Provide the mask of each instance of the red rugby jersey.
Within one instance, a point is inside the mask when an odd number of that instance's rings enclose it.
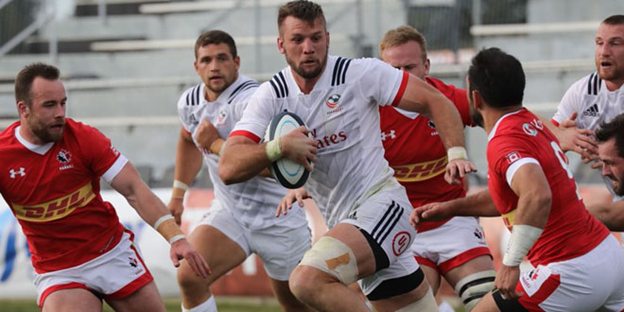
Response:
[[[447,154],[443,144],[433,123],[429,118],[415,113],[402,112],[391,106],[380,106],[380,119],[382,140],[385,151],[385,157],[395,172],[395,178],[406,188],[408,196],[413,207],[418,207],[431,202],[442,202],[465,196],[466,193],[462,185],[450,185],[444,179],[444,174],[447,163]],[[444,83],[434,78],[426,77],[426,82],[435,87],[455,104],[461,116],[464,126],[473,126],[470,116],[466,91]],[[418,232],[422,232],[436,228],[447,222],[447,221],[427,222],[419,224]]]
[[[548,220],[543,232],[527,255],[533,266],[575,258],[592,250],[609,235],[608,229],[587,211],[578,193],[576,184],[572,174],[567,167],[567,161],[556,138],[536,116],[526,109],[507,114],[500,118],[488,137],[487,155],[488,167],[488,185],[493,201],[500,212],[506,225],[512,230],[518,201],[518,197],[510,187],[515,172],[526,163],[538,163],[544,172],[552,193],[552,202]]]
[[[39,146],[28,143],[18,133],[19,121],[13,124],[0,133],[0,192],[18,220],[27,239],[32,256],[31,260],[37,273],[42,273],[64,269],[84,263],[112,249],[120,240],[123,228],[112,205],[103,201],[100,195],[100,177],[106,174],[115,175],[127,161],[111,144],[110,140],[96,129],[67,118],[62,140]]]

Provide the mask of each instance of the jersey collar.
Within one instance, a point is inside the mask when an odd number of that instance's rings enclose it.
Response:
[[[20,135],[19,130],[22,126],[19,126],[15,128],[15,136],[20,143],[25,147],[33,152],[37,153],[38,154],[43,155],[48,152],[47,151],[51,149],[54,144],[54,142],[50,142],[42,145],[39,145],[33,144],[29,142],[24,138]]]

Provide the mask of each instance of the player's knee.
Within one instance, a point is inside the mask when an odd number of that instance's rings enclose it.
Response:
[[[210,276],[206,279],[200,278],[202,277],[197,276],[190,266],[186,265],[184,262],[180,267],[177,272],[177,277],[178,283],[181,289],[186,291],[191,290],[195,290],[200,289],[207,288],[211,285],[212,280]]]
[[[458,282],[455,287],[455,291],[460,297],[465,307],[466,311],[470,311],[474,308],[481,298],[494,289],[495,271],[491,270],[471,274],[465,277]]]
[[[289,280],[289,286],[292,293],[297,299],[304,302],[309,300],[309,297],[315,293],[314,289],[318,286],[315,280],[313,272],[312,273],[313,268],[299,265],[295,268],[291,274]]]

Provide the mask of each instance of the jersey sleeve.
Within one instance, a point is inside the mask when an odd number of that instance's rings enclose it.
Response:
[[[493,164],[492,167],[495,173],[505,179],[510,187],[514,176],[518,169],[524,165],[531,163],[540,165],[534,152],[535,149],[528,144],[525,138],[517,138],[511,135],[507,136],[495,138],[488,143],[487,152],[487,162]]]
[[[243,136],[251,139],[258,144],[264,137],[265,131],[269,124],[273,116],[277,115],[280,109],[280,106],[278,100],[272,92],[272,90],[268,82],[264,82],[258,89],[249,99],[246,106],[242,112],[242,116],[228,137]]]
[[[87,167],[91,169],[94,174],[103,178],[109,183],[126,164],[127,160],[112,144],[111,140],[95,128],[85,125],[80,125],[78,132],[78,138],[82,155]]]
[[[366,98],[370,99],[372,103],[376,103],[381,106],[392,104],[394,106],[398,105],[406,88],[409,77],[408,73],[399,70],[377,59],[359,59],[357,63],[361,69],[353,72],[360,76],[356,78],[362,92]]]
[[[557,110],[554,115],[552,119],[553,123],[558,126],[561,122],[569,118],[572,114],[575,111],[580,113],[580,111],[582,100],[582,93],[579,88],[585,84],[586,79],[581,79],[575,83],[567,90],[558,106]]]

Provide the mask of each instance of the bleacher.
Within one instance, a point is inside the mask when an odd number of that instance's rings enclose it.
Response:
[[[231,33],[237,41],[241,62],[241,72],[263,81],[286,65],[283,56],[276,51],[275,40],[277,36],[276,12],[283,0],[208,0],[186,1],[164,0],[61,0],[45,4],[57,3],[57,8],[42,7],[38,12],[44,23],[7,54],[0,53],[0,129],[17,116],[13,98],[13,77],[25,64],[35,61],[50,62],[60,67],[69,93],[69,116],[97,125],[135,165],[142,167],[152,185],[169,185],[179,127],[176,106],[179,95],[187,88],[199,82],[193,68],[193,46],[195,38],[206,29],[222,29]],[[464,1],[430,0],[393,1],[370,0],[318,0],[323,6],[331,35],[330,53],[353,57],[376,55],[377,43],[386,30],[410,22],[430,36],[433,30],[440,29],[431,39],[449,37],[448,29],[437,24],[423,23],[413,17],[434,16],[436,12],[468,11],[473,15],[470,29],[458,30],[471,36],[468,46],[464,43],[454,48],[430,46],[430,58],[434,61],[430,75],[442,78],[449,83],[463,87],[467,63],[475,51],[485,46],[498,46],[515,55],[522,61],[528,76],[524,103],[547,116],[551,116],[560,98],[571,83],[593,70],[593,36],[600,20],[614,12],[624,12],[624,3],[620,0],[603,0],[599,5],[581,0],[526,1],[472,1],[473,5],[467,8]],[[515,23],[479,21],[474,15],[483,16],[496,5],[504,7],[507,2],[511,4],[524,3],[524,19]],[[484,131],[472,129],[468,132],[470,145],[481,146],[484,141]],[[485,168],[483,152],[476,149],[470,151],[479,168]],[[0,1],[0,16],[19,1]],[[459,28],[460,24],[442,16],[436,19]],[[0,46],[7,41],[0,33]]]

